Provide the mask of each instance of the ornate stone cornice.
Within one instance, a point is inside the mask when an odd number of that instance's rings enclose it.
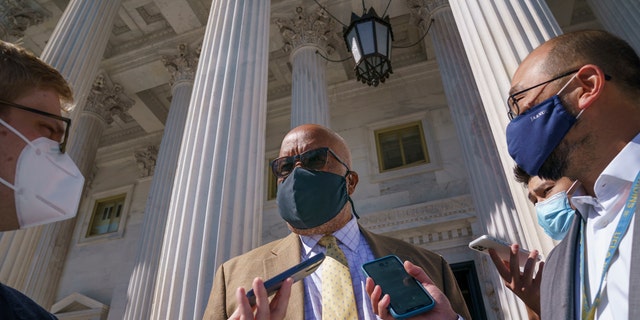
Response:
[[[159,148],[158,146],[154,145],[150,145],[145,148],[134,151],[134,155],[139,172],[139,177],[142,178],[153,176],[156,164]]]
[[[96,78],[90,91],[84,111],[92,113],[103,119],[107,124],[111,124],[113,121],[113,116],[117,115],[121,119],[126,122],[130,120],[131,116],[127,114],[128,110],[134,105],[135,101],[126,95],[123,88],[120,84],[113,83],[105,73],[100,73]]]
[[[449,7],[449,0],[406,0],[409,9],[411,13],[411,17],[414,19],[416,25],[422,29],[422,30],[426,30],[433,15],[438,11],[444,8]]]
[[[332,53],[336,46],[335,23],[327,14],[324,10],[319,7],[316,8],[313,13],[308,13],[301,7],[297,7],[296,12],[292,17],[287,19],[279,18],[274,21],[278,27],[284,39],[283,51],[289,53],[302,46],[313,45],[323,50],[328,54]]]
[[[186,43],[182,43],[178,45],[177,54],[173,55],[166,55],[162,56],[162,62],[171,75],[170,84],[172,86],[177,83],[183,81],[189,81],[193,82],[195,78],[195,74],[197,67],[197,65],[201,51],[201,43],[192,51]]]
[[[52,15],[36,1],[30,0],[0,0],[0,38],[12,41],[22,38],[26,29],[31,26],[39,24],[43,22],[45,18],[47,18]]]
[[[368,229],[378,233],[385,233],[439,223],[471,218],[475,217],[475,209],[471,195],[462,196],[402,207],[384,211],[368,214],[362,217],[359,222]]]

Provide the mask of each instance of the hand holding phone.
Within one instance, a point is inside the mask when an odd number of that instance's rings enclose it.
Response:
[[[500,258],[505,261],[510,261],[511,248],[511,244],[503,240],[492,237],[487,235],[484,235],[470,242],[468,246],[472,249],[489,255],[488,249],[494,249]],[[518,252],[518,262],[520,267],[523,268],[530,254],[528,250],[520,248]],[[537,257],[537,261],[540,261],[542,256],[540,253]]]
[[[507,288],[514,292],[535,314],[540,314],[540,286],[544,262],[537,263],[528,263],[530,254],[527,250],[519,248],[518,244],[510,245],[500,240],[485,235],[471,242],[468,247],[491,255],[491,259],[501,277],[504,281]],[[517,261],[511,261],[511,254],[512,246],[518,246],[518,250]],[[489,248],[495,249],[495,255],[489,253]],[[540,255],[536,255],[536,262],[541,260]]]
[[[362,264],[362,268],[366,275],[372,279],[382,290],[381,294],[375,298],[372,297],[372,303],[376,303],[378,299],[386,294],[390,296],[389,311],[394,318],[402,319],[420,314],[433,309],[436,303],[432,296],[430,295],[420,282],[407,273],[403,264],[398,257],[391,255]],[[371,295],[370,288],[368,288],[367,292]]]
[[[264,285],[267,290],[268,295],[275,293],[282,285],[283,281],[290,277],[292,278],[294,283],[313,273],[320,265],[323,261],[325,257],[325,253],[320,253],[287,270],[264,282]],[[249,300],[251,306],[255,306],[255,294],[253,288],[245,294]]]

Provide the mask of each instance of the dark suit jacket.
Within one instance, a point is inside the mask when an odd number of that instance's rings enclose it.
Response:
[[[52,314],[51,314],[25,295],[14,289],[0,283],[0,319],[5,320],[31,320],[38,319],[47,320],[47,319],[54,320],[58,319]]]
[[[581,315],[576,315],[575,277],[579,267],[576,262],[579,251],[580,224],[583,220],[581,215],[577,212],[567,236],[550,253],[544,265],[540,292],[541,302],[541,320],[556,319],[579,319]],[[630,285],[629,292],[629,319],[640,319],[640,277],[640,270],[634,266],[640,266],[640,250],[636,246],[640,240],[640,219],[638,215],[640,206],[636,207],[633,234],[633,245],[632,249]]]
[[[233,313],[237,306],[235,296],[235,292],[238,287],[250,288],[254,278],[258,276],[268,279],[300,262],[301,243],[297,234],[290,234],[289,236],[262,246],[222,264],[218,269],[215,276],[213,286],[205,313],[204,319],[226,319]],[[374,234],[360,228],[373,253],[376,258],[395,253],[401,260],[409,260],[422,267],[433,281],[443,292],[448,298],[454,310],[466,319],[470,318],[465,302],[450,268],[446,261],[439,255],[397,239]],[[303,280],[294,284],[287,311],[286,319],[300,320],[304,318],[304,296]]]

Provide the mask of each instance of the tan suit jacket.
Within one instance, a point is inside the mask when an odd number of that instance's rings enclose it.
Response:
[[[300,262],[301,258],[301,245],[298,235],[290,234],[289,236],[262,246],[242,255],[229,260],[221,265],[218,269],[215,276],[213,286],[205,313],[204,319],[226,319],[233,313],[237,306],[235,296],[235,292],[238,287],[243,287],[249,290],[255,277],[259,276],[265,280],[270,278]],[[448,298],[454,310],[466,319],[470,318],[465,302],[450,268],[446,261],[439,255],[397,239],[379,235],[367,231],[359,227],[376,258],[392,254],[397,255],[402,261],[409,260],[423,268],[429,276]],[[299,281],[293,285],[292,291],[285,319],[299,320],[304,318],[304,294],[303,281]]]

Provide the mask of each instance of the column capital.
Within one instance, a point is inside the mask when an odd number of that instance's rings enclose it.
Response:
[[[145,148],[139,149],[134,152],[134,156],[136,161],[137,166],[139,169],[139,177],[144,178],[149,177],[154,175],[155,168],[159,150],[159,146],[155,145],[150,145]]]
[[[411,13],[412,18],[414,19],[416,25],[422,29],[426,30],[432,17],[439,11],[446,8],[449,8],[449,0],[406,0],[407,5]]]
[[[294,14],[289,18],[277,18],[274,21],[278,28],[284,39],[284,43],[283,50],[288,53],[292,53],[298,48],[304,46],[315,46],[322,50],[327,54],[331,54],[335,48],[337,39],[334,30],[336,25],[333,19],[331,19],[323,9],[319,7],[315,8],[312,13],[307,13],[305,9],[301,7],[297,7]]]
[[[124,88],[119,84],[111,81],[105,73],[100,73],[96,78],[90,91],[84,111],[92,113],[104,120],[106,124],[110,124],[114,121],[113,116],[116,115],[122,120],[126,122],[132,117],[127,113],[136,102],[124,93]]]
[[[52,15],[36,1],[32,0],[23,1],[13,0],[0,0],[0,37],[12,41],[24,37],[24,33],[27,28],[42,23],[46,17],[47,18]]]
[[[170,84],[173,88],[178,83],[185,81],[193,83],[201,50],[201,43],[199,44],[193,49],[186,43],[180,43],[178,46],[175,54],[162,56],[162,62],[171,75]]]

